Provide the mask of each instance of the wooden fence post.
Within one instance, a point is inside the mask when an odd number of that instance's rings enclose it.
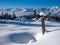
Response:
[[[46,32],[45,26],[44,17],[45,15],[42,11],[40,14],[41,18],[41,22],[42,28],[42,33],[44,36],[45,30]]]
[[[45,27],[44,16],[41,16],[41,20],[42,28],[42,33],[44,36],[45,31],[46,31]]]

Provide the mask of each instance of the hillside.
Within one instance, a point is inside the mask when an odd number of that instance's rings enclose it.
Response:
[[[31,22],[27,21],[29,22],[20,23],[22,22],[18,21],[7,20],[3,21],[5,20],[0,20],[0,45],[60,45],[60,35],[59,37],[60,31],[60,23],[58,22],[54,22],[48,21],[50,22],[46,21],[45,20],[46,32],[44,35],[42,35],[41,22],[38,20]]]

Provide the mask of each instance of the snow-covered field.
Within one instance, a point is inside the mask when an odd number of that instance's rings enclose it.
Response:
[[[0,20],[0,45],[60,45],[60,23],[56,22],[53,22],[49,21],[51,22],[45,21],[46,29],[46,33],[43,35],[42,35],[41,22],[39,21],[30,22],[29,24],[29,22],[25,22],[21,23],[18,21],[11,21],[5,20],[7,21]]]

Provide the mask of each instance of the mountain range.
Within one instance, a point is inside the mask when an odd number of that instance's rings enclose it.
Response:
[[[13,12],[18,16],[29,15],[33,15],[34,14],[34,10],[35,8],[27,8],[21,7],[23,8],[10,8],[4,9],[0,9],[0,16],[3,11],[3,14],[8,13],[12,15],[13,13]],[[41,12],[45,12],[43,13],[48,14],[50,11],[52,17],[53,16],[60,16],[60,7],[58,6],[52,6],[54,7],[46,8],[36,8],[36,12],[38,14]]]

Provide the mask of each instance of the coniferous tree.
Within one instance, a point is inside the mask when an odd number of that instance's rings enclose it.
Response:
[[[14,11],[13,14],[13,19],[16,19],[16,16]]]
[[[11,20],[12,20],[12,17],[9,13],[8,19]]]
[[[36,9],[34,9],[34,14],[36,17]]]
[[[4,19],[8,19],[8,13],[5,13],[4,18]]]
[[[48,16],[48,21],[50,21],[50,17],[51,13],[49,11]]]

